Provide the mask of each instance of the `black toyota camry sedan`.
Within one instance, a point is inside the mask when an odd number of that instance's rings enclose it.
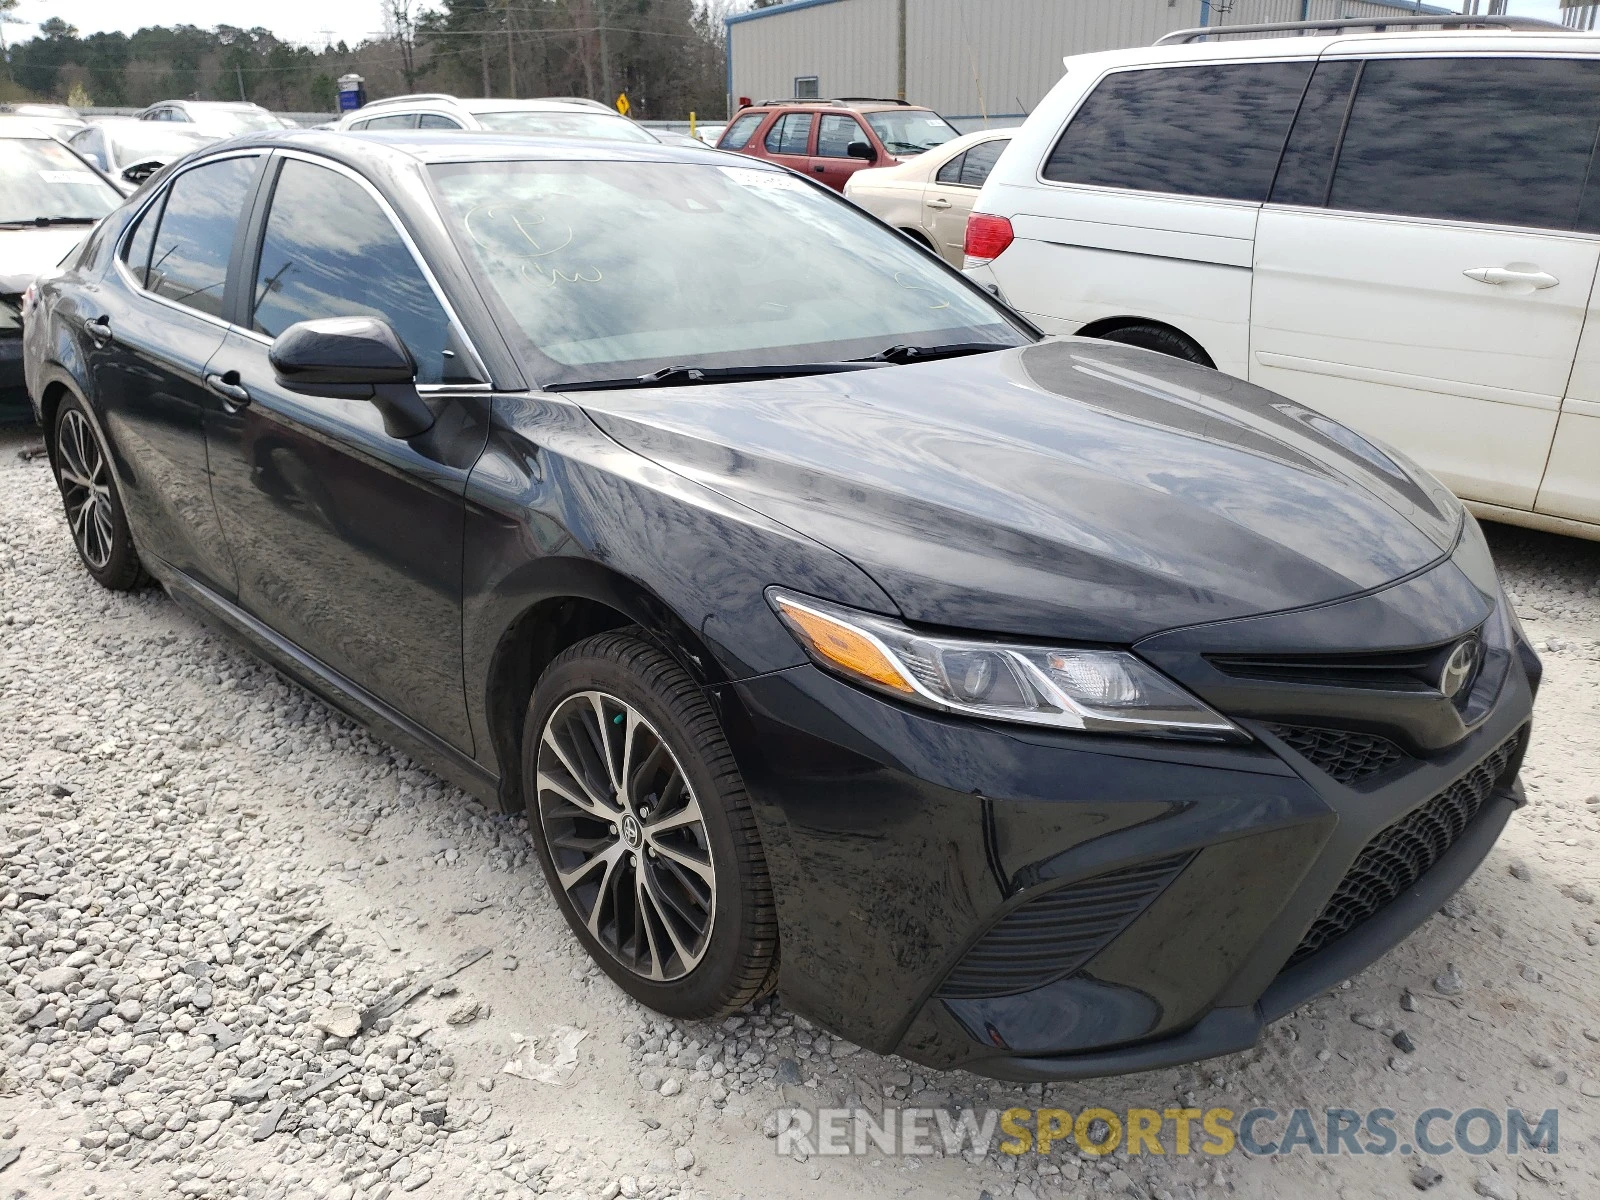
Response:
[[[1539,666],[1505,598],[1477,524],[1438,483],[1399,456],[1298,405],[1223,374],[1128,346],[1042,336],[934,257],[820,187],[772,165],[672,147],[420,133],[361,136],[297,131],[212,146],[168,168],[96,229],[73,264],[38,283],[26,306],[26,372],[79,556],[104,587],[131,589],[151,577],[289,674],[473,793],[529,815],[551,892],[578,938],[621,988],[664,1014],[709,1018],[776,988],[791,1007],[868,1048],[1018,1080],[1145,1069],[1244,1048],[1273,1019],[1370,962],[1423,921],[1480,863],[1514,808]]]

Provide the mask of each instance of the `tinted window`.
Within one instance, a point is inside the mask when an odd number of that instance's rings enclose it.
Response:
[[[718,148],[743,149],[763,120],[763,114],[748,114],[738,118],[727,128],[717,143]]]
[[[767,152],[776,154],[806,155],[814,116],[808,113],[789,113],[780,117],[766,135],[765,145]]]
[[[1339,157],[1328,203],[1333,208],[1561,229],[1573,228],[1600,121],[1600,61],[1463,58],[1459,59],[1369,60],[1364,66]]]
[[[284,162],[273,193],[253,290],[253,328],[272,338],[301,320],[340,316],[375,316],[387,320],[414,356],[420,383],[444,381],[449,322],[433,291],[387,215],[367,191],[350,178],[328,169],[293,159]]]
[[[936,175],[936,182],[945,184],[956,185],[961,182],[961,172],[966,155],[964,152],[957,155],[939,169]]]
[[[816,152],[818,156],[848,158],[848,146],[855,142],[868,143],[867,136],[855,118],[847,115],[825,114],[821,118],[819,127]]]
[[[420,115],[418,127],[424,129],[436,128],[443,129],[458,129],[462,127],[459,123],[450,118],[437,114],[425,113]]]
[[[1312,68],[1308,62],[1183,67],[1120,72],[1103,81],[1080,108],[1046,162],[1043,175],[1048,180],[1159,192],[1258,201],[1265,200],[1292,120]]]
[[[159,197],[140,217],[132,234],[124,244],[123,257],[135,279],[142,286],[146,286],[146,279],[154,236],[159,219],[161,201]]]
[[[361,128],[368,130],[395,129],[410,129],[416,127],[417,119],[416,114],[395,114],[368,119]]]
[[[156,294],[214,316],[222,315],[227,268],[237,225],[246,204],[259,160],[252,157],[230,159],[198,167],[180,174],[172,183],[155,240],[147,286]]]
[[[960,179],[962,185],[980,189],[1009,142],[1009,138],[998,138],[978,145],[966,153]]]
[[[1322,206],[1325,202],[1341,131],[1349,108],[1351,91],[1361,64],[1353,61],[1319,63],[1303,98],[1274,183],[1271,198],[1275,203]]]

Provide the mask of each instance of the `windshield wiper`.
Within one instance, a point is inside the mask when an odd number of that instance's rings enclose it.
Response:
[[[0,227],[11,228],[43,227],[57,225],[80,225],[97,223],[101,218],[86,216],[38,216],[25,219],[13,219],[0,221]]]
[[[1011,348],[1002,343],[990,342],[966,342],[932,346],[922,346],[903,344],[892,345],[871,356],[853,361],[867,363],[887,363],[896,365],[996,351]]]
[[[706,383],[746,381],[826,374],[867,369],[881,365],[877,359],[827,362],[713,367],[667,366],[642,375],[611,379],[579,381],[546,385],[548,391],[601,390],[682,386]]]

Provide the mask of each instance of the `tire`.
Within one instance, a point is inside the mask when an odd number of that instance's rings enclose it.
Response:
[[[102,587],[115,591],[134,590],[149,581],[135,548],[108,453],[81,399],[71,394],[61,404],[54,419],[52,464],[74,545],[86,570]]]
[[[1153,350],[1186,361],[1208,367],[1214,367],[1214,363],[1200,347],[1183,335],[1166,327],[1150,324],[1138,324],[1123,327],[1098,335],[1101,339]]]
[[[771,886],[750,802],[718,720],[700,689],[680,666],[633,628],[596,634],[555,657],[534,689],[524,724],[522,777],[541,865],[559,908],[591,956],[625,992],[649,1007],[676,1019],[707,1019],[731,1013],[773,989],[778,973],[778,931]],[[633,780],[624,801],[611,782],[626,761]],[[601,730],[610,759],[609,769],[598,751]]]

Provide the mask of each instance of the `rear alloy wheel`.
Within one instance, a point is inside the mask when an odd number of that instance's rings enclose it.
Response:
[[[697,686],[671,658],[644,639],[625,631],[598,635],[564,652],[544,674],[530,704],[524,742],[525,789],[536,817],[541,863],[563,913],[588,950],[619,985],[641,1002],[675,1017],[698,1019],[733,1011],[770,988],[776,975],[776,923],[766,869],[749,804],[716,718]]]
[[[54,468],[71,534],[83,564],[98,583],[111,590],[129,590],[142,584],[146,578],[133,543],[106,453],[81,403],[74,397],[65,401],[57,413],[54,444]]]

